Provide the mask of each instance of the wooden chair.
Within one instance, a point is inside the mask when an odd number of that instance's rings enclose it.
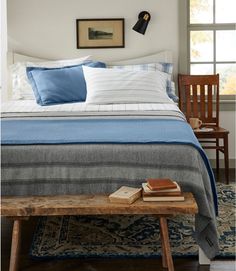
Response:
[[[194,131],[196,136],[202,144],[204,149],[216,149],[216,164],[217,174],[219,177],[219,152],[224,153],[225,171],[225,176],[227,184],[229,183],[229,174],[228,141],[228,137],[229,131],[223,128],[219,127],[219,74],[213,75],[183,75],[179,74],[178,79],[179,103],[180,110],[185,114],[188,122],[190,118],[198,118],[203,122],[201,127],[210,128],[214,129],[211,131],[201,131],[201,128]],[[220,139],[224,140],[222,145],[220,145]]]

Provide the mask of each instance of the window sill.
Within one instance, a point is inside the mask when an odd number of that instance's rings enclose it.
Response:
[[[221,99],[220,102],[220,111],[235,111],[236,107],[236,99]]]

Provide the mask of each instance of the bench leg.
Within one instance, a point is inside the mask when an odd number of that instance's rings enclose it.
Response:
[[[171,253],[169,239],[168,228],[167,221],[165,217],[160,217],[160,231],[161,235],[162,251],[162,264],[164,268],[168,267],[168,271],[174,271],[174,267]]]
[[[199,246],[199,265],[209,265],[211,264],[211,260],[207,257],[201,248]]]
[[[18,219],[17,219],[15,220],[14,221],[12,235],[11,253],[10,258],[10,264],[9,271],[17,271],[18,269],[19,260],[20,242],[21,227],[21,223],[22,221]]]
[[[164,239],[165,237],[163,235],[163,231],[161,227],[161,222],[160,225],[160,231],[161,241],[162,257],[162,266],[163,268],[167,268],[166,253],[165,248],[164,250],[165,244]]]

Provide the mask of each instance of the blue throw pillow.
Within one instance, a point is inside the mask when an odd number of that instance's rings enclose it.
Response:
[[[82,65],[85,65],[91,67],[105,68],[107,66],[101,62],[86,62],[79,65],[60,68],[49,68],[31,67],[27,67],[26,70],[28,78],[33,90],[37,103],[41,105],[49,105],[66,103],[73,102],[78,102],[85,101],[86,97],[86,84],[83,73]]]

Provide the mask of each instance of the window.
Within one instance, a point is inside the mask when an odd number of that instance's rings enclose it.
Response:
[[[187,5],[188,13],[188,34],[187,38],[188,42],[188,60],[187,69],[190,74],[203,74],[220,73],[220,95],[236,95],[236,30],[235,26],[236,20],[235,12],[236,8],[236,0],[188,0],[188,7]]]

